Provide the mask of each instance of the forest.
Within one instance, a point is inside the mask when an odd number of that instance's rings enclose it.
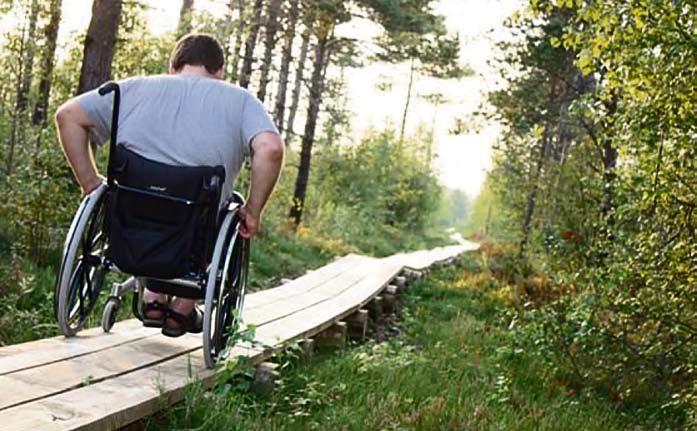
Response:
[[[3,71],[0,86],[0,163],[3,171],[0,187],[0,270],[3,317],[0,327],[1,343],[10,343],[55,334],[50,309],[53,279],[65,233],[81,196],[57,143],[53,118],[56,108],[68,98],[97,87],[108,80],[132,76],[167,73],[170,53],[178,37],[191,32],[210,33],[222,43],[227,57],[225,79],[251,91],[265,104],[289,148],[284,175],[265,217],[263,238],[253,250],[254,286],[266,286],[272,281],[302,272],[308,265],[321,263],[334,256],[358,250],[378,256],[439,242],[448,237],[442,230],[454,218],[464,221],[462,192],[443,191],[432,166],[433,131],[421,126],[413,137],[404,132],[412,91],[405,95],[403,121],[399,127],[372,130],[352,145],[339,145],[350,138],[344,69],[373,61],[410,62],[412,81],[415,74],[453,80],[470,72],[459,60],[460,44],[457,34],[448,34],[443,17],[435,13],[429,1],[415,1],[400,7],[389,1],[229,1],[224,16],[216,16],[188,0],[182,2],[176,30],[154,35],[147,23],[148,4],[134,0],[94,0],[88,27],[71,36],[67,46],[59,47],[58,36],[66,3],[59,0],[5,0],[0,3],[0,12],[16,22],[0,40],[0,62]],[[385,28],[371,53],[366,51],[361,40],[336,34],[337,27],[356,17]],[[248,179],[244,171],[235,187],[244,192]],[[96,158],[103,171],[107,151],[97,151]],[[454,198],[459,204],[457,211],[452,204]],[[437,227],[429,222],[438,217]]]
[[[453,134],[495,122],[502,130],[493,149],[493,161],[479,195],[469,200],[462,191],[444,188],[434,164],[437,136],[427,123],[407,128],[409,110],[416,96],[415,75],[457,82],[475,73],[460,58],[468,43],[447,29],[432,0],[230,0],[220,17],[198,7],[194,0],[182,0],[177,30],[155,35],[147,24],[148,4],[135,0],[93,0],[90,23],[61,48],[57,40],[66,0],[0,0],[0,14],[14,17],[16,22],[0,39],[0,345],[57,335],[52,309],[53,283],[65,232],[81,196],[58,145],[52,116],[63,101],[112,79],[166,73],[171,49],[178,37],[191,32],[211,33],[225,46],[227,80],[252,92],[266,105],[287,145],[285,171],[265,215],[263,233],[252,249],[252,285],[259,289],[353,251],[378,256],[448,243],[447,227],[454,227],[481,246],[477,274],[466,283],[495,310],[493,324],[502,330],[495,352],[497,395],[484,402],[516,408],[511,386],[522,374],[501,364],[535,362],[535,377],[573,403],[599,400],[621,415],[655,425],[650,429],[694,429],[697,425],[697,88],[697,4],[692,0],[527,0],[503,23],[513,37],[499,43],[493,63],[498,83],[475,113],[459,118]],[[404,96],[401,122],[352,138],[345,71],[374,62],[408,65],[408,91]],[[336,30],[353,19],[369,20],[382,32],[369,46]],[[249,179],[243,174],[235,188],[245,190]],[[469,302],[459,305],[476,316]],[[102,167],[106,156],[103,151],[96,156]]]

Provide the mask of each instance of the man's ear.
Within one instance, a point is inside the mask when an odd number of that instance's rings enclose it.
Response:
[[[168,74],[172,75],[176,74],[176,72],[171,64],[170,65],[168,69]]]
[[[214,75],[217,79],[223,80],[224,78],[224,66],[220,68]]]

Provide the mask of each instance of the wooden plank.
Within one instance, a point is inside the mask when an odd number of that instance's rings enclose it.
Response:
[[[24,354],[26,368],[14,368],[6,361],[6,375],[0,375],[0,387],[13,388],[14,394],[0,394],[0,420],[5,430],[44,429],[48,430],[77,429],[114,429],[156,412],[164,404],[181,399],[183,387],[193,378],[201,378],[206,385],[212,382],[213,372],[204,368],[199,348],[201,335],[191,335],[175,341],[156,336],[132,338],[120,333],[122,342],[114,347],[102,340],[92,342],[89,336],[84,340],[90,347],[65,348],[63,338],[35,342],[31,347],[25,346],[0,351],[0,371],[3,362]],[[261,292],[249,295],[247,301],[251,317],[248,322],[258,324],[257,338],[268,345],[277,346],[318,333],[359,309],[377,295],[402,269],[404,263],[417,259],[432,263],[460,254],[462,246],[436,249],[431,253],[412,253],[379,260],[357,256],[348,256],[267,293]],[[234,351],[248,354],[257,362],[270,353],[237,346]],[[43,347],[50,351],[41,359],[30,360],[28,354]],[[53,349],[58,349],[59,357],[39,367]],[[141,328],[139,322],[124,322],[123,327],[135,332]],[[89,382],[77,380],[86,374],[92,376]],[[166,393],[166,400],[159,400],[160,393]],[[83,387],[79,383],[91,383]],[[111,338],[104,335],[96,338]]]
[[[303,309],[330,299],[337,294],[350,287],[378,268],[381,264],[380,262],[371,260],[354,266],[351,271],[344,273],[328,282],[321,285],[309,291],[288,298],[284,301],[280,302],[273,302],[259,306],[251,310],[245,309],[243,312],[243,318],[246,323],[258,326],[290,315]]]
[[[20,371],[0,377],[0,387],[19,388],[19,390],[0,391],[0,410],[22,403],[46,397],[87,384],[120,375],[141,368],[147,367],[200,348],[201,344],[201,335],[189,334],[180,338],[168,339],[161,337],[150,337],[78,357]]]
[[[376,271],[368,275],[356,284],[340,293],[329,300],[304,309],[290,316],[277,320],[258,328],[256,332],[256,339],[268,345],[277,345],[281,343],[307,337],[324,329],[360,308],[378,294],[403,267],[393,264],[381,264]]]
[[[270,289],[263,290],[250,295],[245,301],[245,310],[253,309],[259,306],[277,302],[281,302],[297,294],[311,290],[318,286],[323,284],[349,270],[355,265],[364,262],[377,260],[373,258],[352,254],[350,254],[325,266],[310,272],[305,275],[280,286]]]
[[[16,371],[62,360],[86,354],[149,336],[159,332],[155,329],[143,327],[141,322],[136,319],[116,323],[110,334],[104,334],[101,328],[93,328],[82,332],[75,337],[67,338],[60,336],[0,348],[0,376]]]
[[[141,322],[136,319],[131,319],[121,322],[117,322],[110,334],[104,334],[101,326],[80,332],[76,337],[68,338],[60,336],[0,348],[0,376],[17,371],[65,360],[116,346],[149,336],[159,334],[159,329],[144,328]],[[274,293],[278,288],[251,294],[246,298],[245,309],[250,309],[263,304],[267,301],[281,301],[286,297],[304,289],[309,290],[347,271],[354,263],[375,259],[351,254],[337,260],[321,268],[293,281],[286,291],[281,289]]]
[[[201,354],[197,351],[189,355],[183,355],[147,368],[31,403],[21,405],[0,411],[0,420],[4,431],[45,430],[92,430],[99,431],[115,429],[156,412],[165,404],[170,404],[182,399],[184,387],[196,378],[208,386],[213,383],[214,372],[205,368]],[[236,347],[232,352],[233,356],[245,355],[258,362],[264,358],[259,351]],[[166,399],[161,399],[161,393],[166,394]]]
[[[184,354],[200,347],[201,341],[200,335],[189,335],[174,340],[155,335],[135,340],[65,360],[50,363],[9,374],[5,380],[0,380],[0,387],[11,387],[6,385],[18,385],[20,390],[0,393],[0,410],[22,403],[53,395],[79,386],[89,380],[98,381],[130,372],[134,370],[152,365],[180,354]],[[286,302],[286,306],[278,310],[263,308],[264,312],[257,314],[254,324],[260,325],[326,300],[333,294],[323,292],[321,286],[316,290],[305,293]],[[349,287],[363,276],[363,272],[355,270],[339,281],[332,283],[332,289],[340,291]],[[369,271],[371,267],[362,266],[363,270]],[[278,304],[272,303],[271,306],[278,307]],[[369,263],[374,266],[374,262],[370,259]]]

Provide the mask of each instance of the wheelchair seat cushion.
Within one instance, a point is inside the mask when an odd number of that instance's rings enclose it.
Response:
[[[225,172],[223,167],[187,167],[169,165],[146,159],[120,145],[115,150],[111,161],[113,182],[109,188],[106,211],[105,226],[109,239],[108,257],[121,270],[132,275],[168,279],[181,277],[196,272],[204,271],[207,264],[208,249],[217,228],[217,214],[220,197],[220,189],[224,181]]]

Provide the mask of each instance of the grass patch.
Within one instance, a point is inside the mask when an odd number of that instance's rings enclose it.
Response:
[[[319,356],[310,366],[296,366],[293,361],[286,361],[281,383],[270,397],[260,397],[244,392],[206,393],[196,385],[191,387],[184,403],[168,410],[164,418],[148,423],[148,429],[264,430],[275,429],[397,430],[412,429],[435,430],[606,430],[645,429],[652,425],[603,400],[577,394],[554,382],[546,381],[533,356],[511,346],[505,316],[506,305],[498,299],[489,275],[479,269],[480,262],[474,253],[461,259],[454,268],[438,270],[411,288],[407,297],[402,333],[399,337],[380,343],[371,342],[330,355]]]

